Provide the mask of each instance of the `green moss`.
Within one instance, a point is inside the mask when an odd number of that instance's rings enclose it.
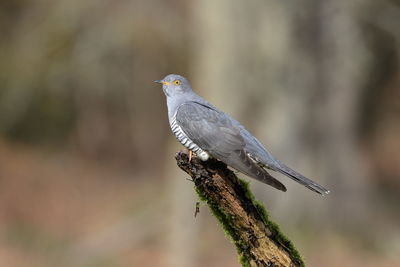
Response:
[[[199,189],[199,188],[195,186],[194,188],[199,197],[200,200],[206,202],[207,202],[207,199],[204,195]]]
[[[278,224],[274,223],[274,222],[269,220],[269,215],[265,208],[260,202],[256,200],[249,187],[249,182],[239,179],[239,181],[245,192],[246,197],[250,199],[255,206],[262,217],[266,225],[272,232],[275,237],[274,239],[276,240],[286,248],[287,248],[291,255],[293,255],[296,261],[300,262],[300,266],[305,266],[304,262],[298,251],[293,244],[281,231]]]
[[[239,253],[239,260],[240,264],[244,267],[251,267],[249,257],[248,259],[247,255],[242,254],[244,253]]]
[[[250,261],[249,256],[246,250],[246,246],[242,242],[237,234],[237,230],[232,222],[232,216],[226,214],[221,210],[217,204],[210,201],[198,187],[195,187],[195,190],[201,200],[206,202],[210,208],[213,214],[218,220],[223,229],[226,236],[235,244],[240,262],[242,266],[246,267],[250,266]],[[279,226],[275,223],[269,220],[269,216],[266,210],[262,204],[256,200],[254,196],[249,188],[249,183],[241,179],[238,179],[241,185],[247,198],[250,199],[258,211],[266,225],[271,231],[278,243],[284,246],[299,264],[304,267],[305,266],[304,262],[299,253],[291,241],[280,231]]]
[[[201,190],[197,187],[195,187],[195,191],[196,191],[201,201],[206,202],[210,209],[213,215],[215,216],[222,227],[226,236],[235,244],[239,258],[239,262],[243,265],[241,266],[250,267],[250,262],[247,253],[244,248],[245,246],[242,241],[237,234],[238,230],[234,227],[233,218],[229,215],[225,213],[221,210],[217,204],[207,198]]]

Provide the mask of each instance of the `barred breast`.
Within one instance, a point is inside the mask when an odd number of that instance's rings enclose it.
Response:
[[[179,125],[176,120],[176,114],[175,114],[170,122],[170,126],[172,131],[179,142],[188,149],[196,153],[203,161],[208,160],[209,156],[208,153],[203,150],[191,140],[187,136]]]

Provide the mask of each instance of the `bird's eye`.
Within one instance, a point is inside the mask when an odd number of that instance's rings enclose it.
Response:
[[[180,85],[181,83],[181,81],[179,80],[175,80],[172,82],[176,85]]]

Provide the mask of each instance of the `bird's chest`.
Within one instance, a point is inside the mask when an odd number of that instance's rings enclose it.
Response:
[[[170,121],[170,126],[173,133],[179,142],[184,146],[189,149],[194,151],[199,149],[199,148],[194,142],[190,140],[176,120],[176,115],[172,117],[172,118]]]
[[[208,153],[204,151],[188,137],[182,129],[182,128],[178,123],[176,120],[176,113],[170,120],[170,126],[172,131],[179,142],[188,149],[193,151],[194,152],[203,160],[207,160],[209,156],[208,157]]]

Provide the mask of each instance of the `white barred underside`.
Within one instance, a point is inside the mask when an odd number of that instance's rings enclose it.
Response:
[[[175,114],[170,122],[170,126],[172,131],[179,142],[188,149],[196,153],[199,158],[204,161],[208,160],[210,156],[209,155],[209,154],[200,148],[200,147],[190,140],[176,121],[176,114]]]

